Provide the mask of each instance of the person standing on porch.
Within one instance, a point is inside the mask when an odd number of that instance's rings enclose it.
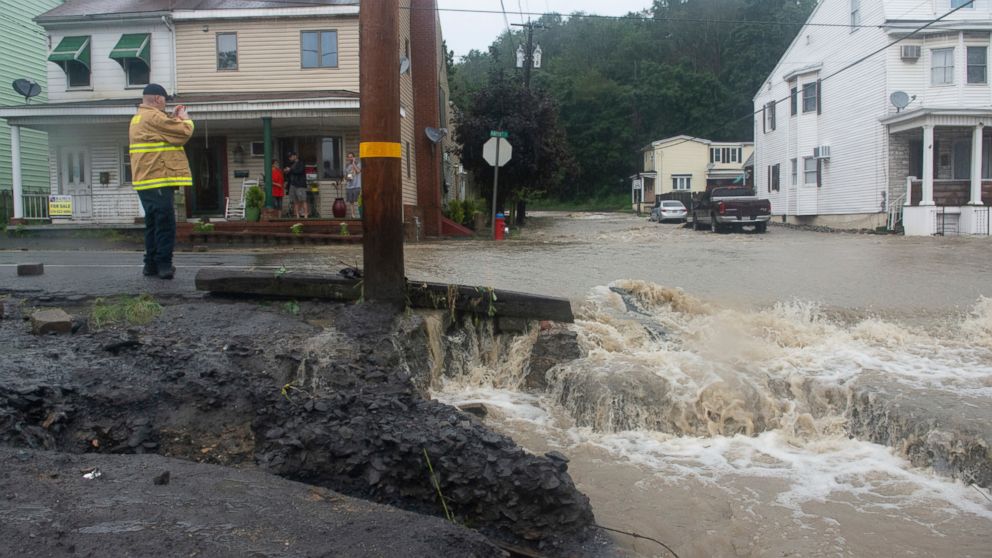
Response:
[[[287,175],[289,191],[295,217],[301,219],[306,218],[309,214],[309,207],[307,201],[307,189],[305,165],[299,158],[295,152],[290,152],[289,157],[290,166],[283,169]]]
[[[192,187],[192,177],[188,161],[183,147],[193,135],[194,123],[189,117],[185,106],[179,104],[170,115],[165,112],[167,92],[161,85],[153,83],[143,88],[143,99],[129,126],[129,152],[133,176],[132,184],[137,193],[145,214],[145,248],[143,274],[169,280],[174,277],[175,269],[172,263],[176,231],[176,219],[174,201],[175,192],[179,187]]]
[[[346,189],[346,201],[352,205],[352,209],[353,217],[357,217],[357,205],[361,192],[361,163],[355,156],[353,152],[349,152],[347,156],[346,173],[349,179]]]
[[[272,179],[272,194],[274,201],[275,208],[279,211],[280,217],[282,213],[282,203],[285,192],[284,188],[285,182],[285,177],[279,165],[279,161],[274,159],[272,163],[271,171]]]

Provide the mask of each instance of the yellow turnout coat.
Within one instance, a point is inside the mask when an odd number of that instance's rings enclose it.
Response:
[[[171,116],[159,109],[142,104],[131,121],[129,131],[129,154],[131,159],[133,188],[138,191],[166,187],[192,187],[192,178],[189,165],[183,146],[192,136],[194,129],[193,120],[181,120]]]

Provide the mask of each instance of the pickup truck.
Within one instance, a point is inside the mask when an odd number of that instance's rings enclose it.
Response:
[[[731,230],[738,230],[746,226],[753,226],[756,232],[764,234],[771,216],[770,201],[756,197],[753,190],[743,187],[733,187],[720,186],[710,188],[693,202],[691,211],[693,228],[697,230],[709,229],[715,232],[725,232]]]

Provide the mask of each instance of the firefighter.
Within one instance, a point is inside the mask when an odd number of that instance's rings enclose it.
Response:
[[[132,166],[132,184],[138,195],[145,214],[145,249],[143,274],[169,280],[174,277],[175,269],[172,262],[176,231],[174,198],[177,188],[192,186],[192,176],[183,146],[193,135],[194,125],[183,105],[177,105],[171,114],[165,112],[167,92],[161,85],[152,83],[144,88],[142,102],[131,121],[129,131],[129,150]]]

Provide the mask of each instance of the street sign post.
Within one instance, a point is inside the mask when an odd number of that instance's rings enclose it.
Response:
[[[507,132],[490,131],[492,136],[483,146],[483,157],[485,161],[494,167],[494,180],[492,206],[492,229],[493,239],[496,240],[496,220],[498,188],[498,178],[499,168],[507,163],[512,157],[512,145],[506,140],[504,136],[497,137],[492,135],[499,133],[508,135]]]

